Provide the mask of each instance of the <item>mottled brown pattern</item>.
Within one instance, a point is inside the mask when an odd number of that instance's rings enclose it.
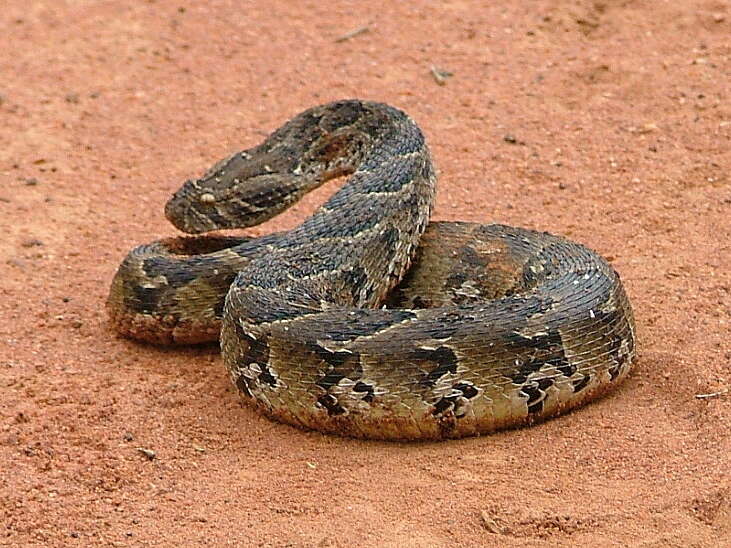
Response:
[[[268,415],[297,426],[357,437],[385,439],[441,439],[480,434],[549,417],[577,406],[605,392],[627,375],[634,355],[634,327],[631,309],[617,274],[603,258],[579,245],[553,235],[505,226],[464,223],[428,223],[436,182],[428,149],[419,128],[403,113],[386,105],[353,100],[328,104],[305,111],[272,134],[263,144],[220,161],[199,180],[188,181],[166,205],[166,215],[179,228],[192,233],[257,224],[288,207],[303,194],[336,175],[351,174],[350,181],[310,218],[290,232],[254,239],[203,238],[158,242],[132,250],[112,283],[108,306],[113,325],[124,335],[154,342],[199,342],[220,336],[224,361],[242,395]]]

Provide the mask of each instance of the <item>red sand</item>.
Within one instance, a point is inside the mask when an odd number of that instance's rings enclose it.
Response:
[[[11,546],[174,546],[179,545],[334,546],[731,546],[730,440],[731,212],[731,7],[725,0],[355,2],[14,0],[4,0],[0,22],[0,277],[0,544]],[[581,410],[540,425],[477,439],[431,444],[370,443],[306,433],[269,421],[239,403],[214,348],[162,349],[119,339],[107,327],[103,305],[113,273],[128,248],[175,232],[164,220],[162,206],[174,188],[232,150],[252,145],[290,116],[313,104],[354,96],[388,102],[407,110],[423,127],[441,172],[435,219],[509,223],[564,234],[605,254],[619,270],[635,306],[640,352],[633,375],[614,394]],[[331,184],[253,234],[292,226],[307,216],[334,188]],[[432,66],[454,73],[440,86],[430,71]],[[366,24],[369,30],[342,41],[336,39]],[[138,448],[155,451],[151,461]]]

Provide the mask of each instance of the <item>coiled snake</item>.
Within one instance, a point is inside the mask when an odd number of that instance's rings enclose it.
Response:
[[[297,426],[356,437],[384,439],[441,439],[474,435],[531,422],[566,411],[600,395],[627,375],[634,355],[634,326],[631,308],[616,272],[605,260],[583,246],[549,234],[506,226],[452,222],[428,223],[437,179],[421,129],[404,113],[384,104],[349,99],[309,109],[285,124],[260,145],[224,159],[197,180],[187,181],[168,203],[164,211],[175,226],[189,233],[254,225],[277,214],[326,180],[349,173],[348,182],[308,219],[291,231],[258,238],[204,236],[163,240],[132,250],[114,277],[107,305],[112,325],[123,335],[158,343],[193,343],[220,338],[223,360],[242,396],[271,417]]]

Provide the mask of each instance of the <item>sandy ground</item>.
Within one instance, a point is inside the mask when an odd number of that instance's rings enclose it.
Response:
[[[10,546],[530,546],[731,547],[731,397],[727,393],[731,379],[731,5],[726,0],[474,1],[411,2],[355,1],[4,0],[0,17],[0,544]],[[607,255],[622,276],[635,307],[640,351],[633,375],[612,395],[574,413],[534,427],[455,442],[427,444],[368,443],[308,433],[270,422],[239,403],[214,347],[163,349],[119,339],[106,325],[103,303],[116,266],[133,245],[175,233],[162,216],[162,206],[175,187],[229,152],[252,144],[305,107],[346,96],[386,101],[407,110],[423,126],[441,173],[435,219],[510,223],[566,235]],[[292,226],[306,217],[334,188],[331,184],[253,234]],[[430,67],[453,73],[439,85]],[[138,448],[155,451],[151,461]]]

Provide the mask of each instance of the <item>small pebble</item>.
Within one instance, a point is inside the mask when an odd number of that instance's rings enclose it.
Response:
[[[38,239],[34,238],[26,238],[28,239],[24,239],[21,243],[22,247],[28,248],[33,247],[43,246],[44,245],[42,241]]]
[[[481,517],[483,526],[490,532],[496,534],[502,534],[501,528],[491,516],[485,511],[481,511],[480,516]]]
[[[144,455],[147,459],[151,461],[155,459],[156,455],[155,451],[146,448],[138,447],[137,450]]]

